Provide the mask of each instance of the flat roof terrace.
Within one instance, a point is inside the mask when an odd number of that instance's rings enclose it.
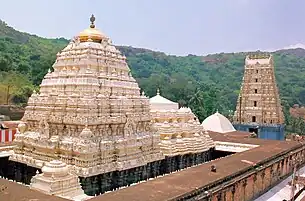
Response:
[[[67,199],[45,194],[35,190],[30,189],[28,186],[26,186],[13,182],[4,179],[0,179],[0,200],[3,201],[68,201]]]
[[[256,165],[261,165],[295,150],[302,147],[304,145],[299,142],[294,142],[269,140],[265,140],[247,137],[246,133],[239,133],[244,135],[243,137],[238,135],[238,131],[225,134],[210,132],[210,136],[216,141],[240,143],[259,145],[259,146],[249,150],[231,155],[200,165],[186,169],[145,182],[116,191],[104,194],[91,199],[89,201],[122,201],[120,200],[129,201],[151,201],[170,200],[184,195],[198,189],[213,188],[218,185],[217,183],[230,176],[237,177],[245,173],[251,169]],[[210,172],[211,165],[215,165],[217,169],[217,172]]]

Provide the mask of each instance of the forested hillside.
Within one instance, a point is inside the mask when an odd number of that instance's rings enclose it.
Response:
[[[133,75],[138,81],[142,89],[150,96],[154,96],[159,86],[162,95],[183,105],[191,107],[201,120],[218,109],[222,114],[229,115],[234,110],[243,75],[244,61],[246,53],[225,53],[202,56],[189,55],[187,56],[175,56],[144,49],[118,46],[120,50],[127,58]],[[69,42],[65,39],[47,39],[19,32],[8,26],[4,22],[0,22],[0,68],[1,74],[0,87],[1,102],[5,104],[7,100],[6,96],[8,85],[9,87],[9,101],[18,104],[24,104],[33,89],[38,86],[44,76],[55,60],[56,54]],[[280,90],[283,105],[287,108],[296,103],[301,105],[305,105],[305,50],[301,49],[283,50],[273,53],[276,66],[276,76]]]

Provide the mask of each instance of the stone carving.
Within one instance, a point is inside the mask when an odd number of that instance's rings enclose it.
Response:
[[[135,122],[134,124],[133,118],[129,117],[126,116],[127,119],[124,127],[124,136],[129,137],[136,131],[135,126],[136,128]]]
[[[49,124],[47,123],[46,119],[41,119],[39,123],[39,131],[41,135],[41,137],[50,138],[49,128]]]
[[[284,124],[284,117],[281,105],[280,100],[278,89],[276,85],[276,81],[274,73],[274,63],[272,55],[248,55],[245,60],[245,71],[239,97],[237,103],[236,110],[233,119],[235,124],[245,124],[249,123],[268,124]]]
[[[155,133],[148,131],[143,135],[143,125],[151,120],[149,112],[149,105],[148,98],[140,95],[140,89],[136,81],[132,76],[125,57],[112,45],[111,40],[94,26],[85,30],[72,39],[70,43],[61,51],[57,55],[56,61],[52,67],[53,70],[47,73],[41,83],[39,93],[33,93],[29,99],[23,119],[30,128],[17,138],[15,153],[10,159],[32,166],[40,168],[43,163],[50,161],[56,157],[71,166],[79,176],[87,177],[117,170],[134,168],[151,162],[160,160],[164,158],[158,145],[158,141],[155,137]],[[136,159],[145,156],[145,160],[141,160],[141,163],[135,163]],[[26,147],[36,147],[35,153]],[[59,136],[54,142],[53,136]],[[140,126],[137,131],[136,125]],[[139,149],[140,145],[144,149]]]
[[[158,89],[157,95],[151,98],[150,101],[152,121],[151,122],[147,122],[145,127],[147,131],[155,130],[161,140],[160,146],[161,150],[165,156],[174,156],[187,154],[192,153],[201,153],[211,148],[216,147],[209,135],[205,133],[203,128],[200,124],[197,117],[193,114],[190,108],[183,108],[178,109],[178,104],[167,99],[161,96]],[[152,127],[150,126],[152,123]]]

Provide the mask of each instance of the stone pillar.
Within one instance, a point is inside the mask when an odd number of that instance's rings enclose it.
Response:
[[[139,178],[139,172],[138,174],[139,171],[137,166],[135,169],[134,167],[134,181],[136,184],[139,180],[138,176]]]
[[[277,175],[274,175],[274,168],[273,170],[274,166],[275,165],[272,165],[270,171],[270,182],[269,186],[271,186],[276,180],[277,182]]]
[[[179,155],[178,158],[178,166],[179,170],[183,169],[183,155]]]
[[[94,195],[99,194],[100,193],[99,186],[99,177],[97,176],[93,176],[92,178],[91,176],[92,182],[92,190]]]
[[[152,178],[152,173],[151,175],[152,169],[151,170],[152,163],[148,163],[147,166],[147,179]]]
[[[19,182],[23,181],[22,180],[22,169],[21,171],[22,167],[20,166],[23,166],[19,163],[16,163],[15,168],[15,176],[14,176],[16,181]]]
[[[106,187],[106,191],[108,191],[112,190],[112,172],[108,172],[110,173],[106,173],[106,179],[107,183]]]
[[[242,180],[242,187],[243,195],[242,196],[244,201],[247,201],[248,199],[248,197],[246,191],[247,183],[247,179],[243,179],[245,180]]]
[[[85,194],[88,195],[93,196],[94,194],[92,191],[90,178],[88,178],[80,177],[80,181],[82,188],[83,189]]]
[[[161,161],[157,161],[156,163],[156,167],[157,173],[156,171],[157,174],[155,175],[159,176],[160,174]]]
[[[115,190],[116,189],[120,187],[123,186],[123,180],[124,174],[123,176],[123,171],[116,171],[114,174],[114,179],[113,177],[114,183]]]
[[[135,168],[132,169],[128,170],[127,169],[128,174],[127,181],[127,185],[132,185],[130,184],[134,183],[135,177],[134,172]]]
[[[200,164],[201,163],[200,158],[200,154],[198,153],[196,153],[196,164]]]
[[[164,159],[166,160],[165,165],[164,169],[165,167],[165,172],[163,173],[170,173],[171,171],[171,159],[173,158],[169,157],[167,157]]]
[[[262,184],[261,182],[261,187],[260,191],[264,191],[266,182],[264,182],[265,177],[265,173],[266,169],[265,168],[261,174],[261,178],[262,182],[261,180]]]
[[[259,191],[257,183],[257,174],[256,172],[253,176],[253,198]]]
[[[236,190],[235,184],[234,183],[231,190],[232,194],[232,201],[236,200],[233,198],[235,198],[235,194]],[[238,201],[237,199],[236,201]]]
[[[117,190],[118,186],[119,178],[120,174],[119,176],[119,171],[113,171],[115,172],[111,172],[112,182],[111,180],[112,185],[111,183],[112,187],[110,188],[113,190]]]
[[[216,196],[216,200],[218,201],[222,201],[223,200],[222,197],[223,199],[222,192],[218,192],[218,194]]]
[[[100,178],[98,178],[100,183],[99,190],[99,191],[101,194],[104,193],[106,188],[105,189],[106,184],[105,180],[106,182],[106,180],[104,176],[106,174],[102,174],[98,176]]]
[[[190,167],[190,154],[187,154],[186,157],[186,167]]]
[[[122,186],[127,186],[128,185],[127,181],[128,175],[128,171],[127,170],[123,170],[122,173],[123,174],[122,177],[123,182],[122,180]]]

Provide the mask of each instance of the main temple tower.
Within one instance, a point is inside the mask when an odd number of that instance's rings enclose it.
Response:
[[[272,55],[268,54],[260,54],[256,55],[248,55],[245,60],[245,68],[243,81],[237,103],[236,110],[234,116],[234,125],[237,130],[255,132],[259,138],[282,140],[284,139],[284,117],[282,109],[274,72],[274,63]]]
[[[159,148],[160,136],[152,129],[149,102],[147,97],[140,94],[140,89],[136,81],[132,76],[125,57],[116,49],[109,38],[95,27],[95,17],[91,16],[91,26],[79,34],[58,54],[52,69],[45,76],[42,82],[38,93],[34,92],[29,99],[23,119],[27,123],[19,125],[19,131],[15,139],[16,147],[10,159],[16,163],[14,172],[16,180],[29,184],[29,179],[33,176],[35,168],[40,169],[46,163],[55,159],[60,160],[67,164],[70,170],[80,177],[83,188],[88,194],[92,195],[110,190],[148,178],[158,176],[160,167],[160,161],[165,158]]]

